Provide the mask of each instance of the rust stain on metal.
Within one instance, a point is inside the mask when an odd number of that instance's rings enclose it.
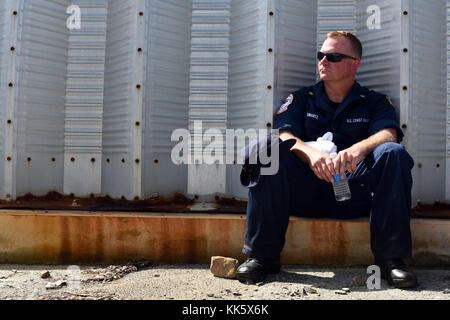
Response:
[[[309,245],[310,256],[314,258],[314,263],[327,263],[340,264],[344,263],[348,253],[347,247],[349,242],[347,238],[347,233],[343,225],[340,221],[325,221],[316,220],[312,221],[309,221],[308,225]]]
[[[233,197],[231,198],[220,197],[216,197],[216,201],[219,206],[219,212],[240,213],[244,213],[246,212],[247,204],[249,202],[242,200],[238,200]]]
[[[441,218],[446,219],[450,218],[450,204],[441,203],[436,201],[433,205],[429,205],[423,204],[418,203],[417,205],[412,208],[411,215],[414,218]]]
[[[171,198],[165,198],[158,195],[144,199],[132,200],[112,198],[108,196],[93,196],[85,198],[71,195],[64,195],[58,192],[52,191],[43,196],[36,196],[30,193],[19,197],[15,200],[0,200],[0,209],[39,209],[56,210],[107,211],[152,212],[182,213],[197,212],[194,208],[198,200],[195,197],[191,198],[179,193],[175,193]],[[450,204],[436,202],[432,205],[418,204],[411,209],[411,218],[437,218],[446,219],[450,218]],[[215,209],[210,212],[223,213],[232,213],[245,214],[247,206],[247,201],[234,198],[216,196],[213,202]]]
[[[220,255],[234,257],[243,261],[246,257],[241,253],[245,231],[245,219],[236,215],[227,215],[219,216],[215,214],[198,215],[190,214],[161,214],[68,212],[52,213],[36,210],[5,210],[0,216],[0,263],[113,263],[127,261],[131,259],[147,259],[157,263],[179,263],[183,262],[208,263],[212,255]],[[323,220],[299,218],[291,220],[283,260],[290,263],[333,265],[372,262],[369,245],[368,220],[353,221]],[[433,255],[433,260],[449,264],[448,233],[450,221],[418,219],[412,222],[412,233],[414,244],[414,255],[417,263],[427,264],[426,255]]]
[[[67,217],[61,217],[61,219],[59,219],[60,223],[60,238],[59,236],[60,242],[60,246],[59,257],[60,261],[70,261],[71,255],[71,247],[70,238],[71,234],[69,228],[68,220]]]
[[[97,211],[139,211],[162,212],[190,212],[187,208],[196,201],[176,192],[171,198],[164,198],[160,196],[155,196],[141,200],[114,199],[108,196],[83,198],[70,195],[65,195],[52,191],[43,196],[36,196],[30,193],[19,197],[15,200],[0,200],[0,209],[50,209],[80,210],[84,211],[88,210]]]
[[[95,241],[95,260],[102,261],[104,258],[104,246],[105,240],[104,242],[104,237],[108,235],[105,232],[105,228],[104,224],[106,223],[106,220],[102,218],[99,218],[95,220],[95,236],[96,234]]]
[[[38,209],[57,210],[106,211],[127,211],[181,213],[197,212],[191,207],[198,202],[196,198],[191,199],[181,193],[175,193],[171,198],[165,198],[158,195],[143,199],[132,200],[112,198],[108,196],[88,197],[87,198],[70,195],[64,195],[60,193],[52,191],[43,196],[36,196],[30,193],[19,197],[15,200],[0,200],[0,209]],[[247,204],[247,201],[215,196],[214,205],[216,207],[213,211],[219,213],[245,213]]]

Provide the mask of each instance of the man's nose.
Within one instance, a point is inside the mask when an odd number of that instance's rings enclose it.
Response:
[[[318,62],[322,64],[327,63],[328,65],[329,61],[328,61],[326,56],[325,56],[322,58],[323,59]]]

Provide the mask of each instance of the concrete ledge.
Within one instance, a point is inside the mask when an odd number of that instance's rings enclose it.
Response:
[[[245,215],[227,214],[167,214],[143,213],[11,210],[0,210],[0,263],[16,263],[37,264],[117,263],[136,258],[144,258],[156,263],[209,263],[211,256],[217,255],[233,257],[242,261],[247,257],[241,253],[245,230]],[[370,249],[369,223],[367,218],[351,220],[311,219],[291,217],[286,237],[286,244],[282,254],[282,263],[297,264],[333,265],[340,266],[373,264],[373,259]],[[450,266],[450,220],[436,219],[412,219],[413,251],[412,265]]]

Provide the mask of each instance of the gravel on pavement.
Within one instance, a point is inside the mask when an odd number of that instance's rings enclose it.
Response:
[[[450,300],[450,270],[445,268],[409,267],[418,277],[419,284],[417,288],[404,290],[391,287],[385,280],[380,280],[378,289],[372,274],[367,272],[367,266],[353,267],[332,267],[296,265],[283,265],[280,274],[269,275],[264,282],[253,284],[244,284],[237,280],[216,277],[210,271],[208,264],[167,264],[155,265],[145,261],[134,261],[121,265],[97,266],[87,265],[0,265],[0,300]]]

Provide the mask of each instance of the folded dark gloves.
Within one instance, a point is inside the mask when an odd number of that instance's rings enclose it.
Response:
[[[289,139],[284,141],[277,137],[270,134],[252,142],[241,151],[244,161],[240,176],[241,183],[244,187],[249,188],[256,186],[258,184],[261,174],[261,167],[271,167],[271,162],[275,159],[271,159],[273,148],[277,147],[279,148],[278,157],[284,157],[296,143],[296,139]],[[271,160],[267,163],[265,163],[269,159]],[[279,161],[279,158],[274,160]]]

